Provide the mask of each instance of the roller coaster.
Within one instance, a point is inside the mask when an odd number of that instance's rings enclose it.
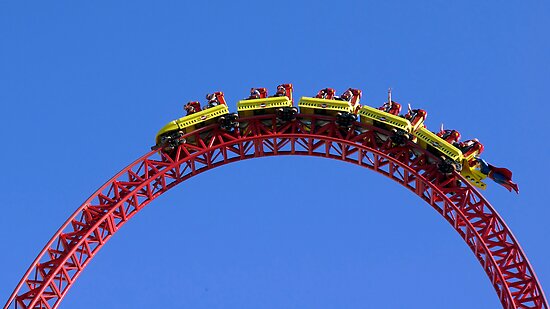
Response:
[[[390,147],[404,146],[408,140],[439,157],[439,160],[429,162],[436,164],[441,173],[449,175],[456,171],[478,188],[487,189],[483,180],[488,177],[509,190],[519,193],[519,187],[511,180],[512,174],[508,169],[495,167],[479,157],[485,147],[476,139],[460,142],[460,133],[455,130],[444,130],[443,125],[437,134],[429,130],[424,125],[427,115],[426,110],[408,108],[406,115],[399,115],[402,106],[391,99],[391,88],[388,92],[388,101],[378,108],[359,104],[362,94],[362,90],[349,88],[340,96],[335,95],[335,89],[326,88],[319,91],[315,97],[302,97],[299,102],[301,130],[307,131],[311,129],[311,120],[309,115],[331,115],[339,130],[348,131],[359,117],[361,123],[387,130],[389,134],[378,132],[375,136]],[[278,86],[274,96],[268,97],[267,88],[252,88],[248,98],[237,103],[238,114],[230,114],[222,92],[207,94],[208,104],[201,109],[199,101],[193,101],[186,104],[187,116],[170,122],[159,131],[155,140],[156,144],[152,148],[169,152],[182,143],[188,142],[183,136],[197,128],[218,122],[221,129],[230,132],[234,129],[245,130],[246,122],[239,127],[238,118],[247,119],[247,117],[269,114],[276,115],[275,126],[281,126],[287,122],[296,120],[299,110],[293,106],[293,84],[283,84]],[[356,135],[367,130],[356,126]],[[317,121],[316,126],[323,126],[327,121]],[[195,143],[198,141],[194,139],[189,142]]]
[[[402,105],[393,101],[389,90],[387,100],[379,109],[360,104],[362,90],[349,88],[338,97],[332,88],[321,89],[315,97],[302,97],[295,108],[292,84],[281,84],[271,98],[265,88],[252,88],[249,97],[237,102],[237,113],[230,113],[222,91],[206,95],[207,103],[203,108],[197,100],[184,105],[187,115],[166,124],[157,134],[151,151],[129,165],[102,186],[68,218],[35,259],[7,301],[3,309],[50,309],[57,308],[75,281],[96,254],[121,227],[144,207],[165,192],[188,179],[208,170],[230,163],[253,158],[283,155],[313,156],[339,160],[369,169],[393,180],[418,196],[448,221],[466,243],[485,271],[498,296],[503,308],[548,308],[548,302],[534,271],[514,235],[492,206],[476,189],[487,189],[483,179],[490,178],[510,191],[520,192],[509,170],[492,166],[479,157],[484,147],[476,138],[461,143],[459,131],[442,129],[435,133],[425,127],[426,111],[409,107],[406,114],[400,115]]]

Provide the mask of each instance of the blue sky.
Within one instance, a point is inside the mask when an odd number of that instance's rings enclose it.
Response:
[[[544,0],[525,1],[340,1],[214,2],[184,1],[78,2],[0,1],[0,124],[3,170],[0,180],[0,237],[3,247],[0,262],[0,298],[3,303],[38,252],[70,214],[107,179],[148,150],[159,127],[183,114],[183,103],[222,89],[232,109],[251,87],[270,87],[287,81],[294,84],[296,97],[313,95],[320,87],[363,89],[363,104],[377,106],[385,100],[387,87],[393,87],[395,100],[428,110],[427,126],[435,131],[441,123],[461,131],[463,138],[478,137],[485,146],[484,159],[496,165],[511,169],[522,193],[515,195],[490,182],[485,195],[505,219],[526,252],[545,289],[550,285],[548,176],[547,105],[550,80],[549,4]],[[118,232],[89,265],[64,300],[61,308],[408,308],[499,308],[499,301],[481,267],[462,240],[438,214],[405,189],[376,174],[351,165],[321,159],[288,157],[251,160],[222,167],[191,179],[155,201]]]

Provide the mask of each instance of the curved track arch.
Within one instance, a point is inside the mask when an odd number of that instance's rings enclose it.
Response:
[[[50,309],[57,308],[72,285],[94,256],[119,228],[151,201],[176,185],[204,171],[229,163],[251,158],[280,155],[300,155],[324,157],[352,163],[375,171],[397,182],[413,192],[430,205],[451,224],[468,245],[488,276],[504,308],[548,308],[548,303],[538,280],[521,247],[503,220],[485,198],[458,174],[446,176],[438,172],[433,156],[413,143],[400,147],[391,147],[384,139],[389,133],[381,129],[357,123],[348,131],[342,131],[334,123],[334,119],[326,116],[307,116],[307,121],[300,114],[296,121],[278,125],[274,116],[258,116],[239,120],[242,128],[233,134],[219,130],[216,125],[205,127],[186,135],[187,140],[197,140],[195,144],[182,144],[170,154],[151,151],[131,164],[113,177],[84,202],[53,236],[29,268],[8,300],[3,309]]]

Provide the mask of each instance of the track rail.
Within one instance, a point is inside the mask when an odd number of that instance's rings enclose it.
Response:
[[[131,218],[154,199],[185,180],[210,169],[229,163],[251,158],[281,155],[298,155],[324,157],[352,163],[375,171],[395,181],[413,192],[430,205],[446,220],[451,224],[470,248],[488,276],[504,308],[548,308],[548,302],[533,270],[519,244],[501,217],[481,194],[458,174],[444,175],[437,170],[435,157],[413,143],[400,147],[392,147],[386,137],[389,133],[381,129],[357,123],[348,131],[343,131],[336,126],[332,117],[299,115],[296,121],[277,125],[275,117],[269,115],[240,119],[241,128],[233,133],[221,131],[214,125],[197,130],[185,136],[187,140],[197,142],[182,144],[171,154],[152,151],[132,163],[107,182],[85,201],[54,235],[31,265],[6,303],[3,309],[56,309],[82,271],[108,240]]]

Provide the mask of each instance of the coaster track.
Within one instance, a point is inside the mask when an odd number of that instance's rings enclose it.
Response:
[[[391,133],[382,129],[355,122],[350,130],[343,130],[336,125],[333,117],[313,115],[299,115],[295,121],[279,124],[274,114],[239,119],[240,129],[230,132],[220,130],[216,124],[185,134],[184,139],[195,142],[181,144],[172,152],[151,151],[128,166],[107,182],[79,207],[54,235],[31,265],[6,303],[3,309],[52,309],[57,308],[82,271],[108,240],[130,219],[144,207],[160,195],[184,181],[207,170],[229,163],[252,158],[282,155],[297,155],[322,157],[344,161],[370,169],[391,179],[413,192],[430,205],[446,220],[450,223],[470,248],[488,276],[504,308],[549,308],[548,303],[536,275],[519,244],[503,220],[485,198],[467,181],[459,174],[445,175],[439,172],[435,163],[438,159],[412,142],[400,147],[393,147],[387,137]]]

